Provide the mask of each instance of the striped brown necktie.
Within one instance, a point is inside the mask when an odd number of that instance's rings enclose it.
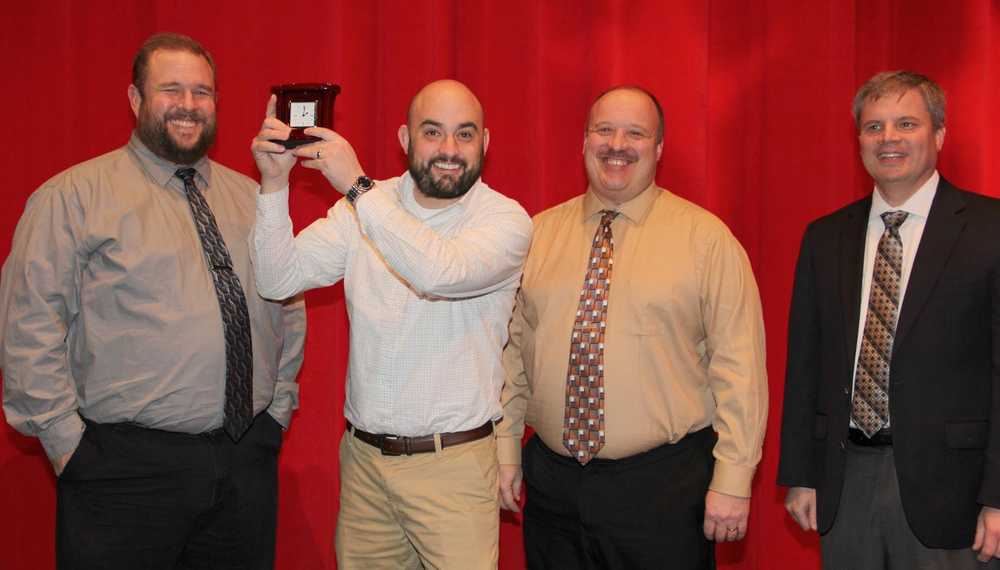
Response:
[[[855,375],[855,384],[852,403],[852,418],[856,426],[870,438],[889,422],[889,376],[894,337],[900,302],[899,294],[902,265],[902,245],[899,228],[908,214],[902,211],[892,211],[881,214],[885,228],[878,244],[874,265],[867,312]]]

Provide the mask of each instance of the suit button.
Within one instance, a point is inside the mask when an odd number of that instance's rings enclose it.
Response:
[[[843,391],[844,394],[849,396],[851,392],[849,387],[845,387],[844,386]]]
[[[846,451],[846,441],[844,441],[842,440],[839,444],[841,451]]]

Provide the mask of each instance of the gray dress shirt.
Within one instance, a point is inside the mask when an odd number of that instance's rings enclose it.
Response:
[[[0,363],[4,379],[3,408],[8,422],[20,432],[39,437],[50,459],[74,451],[85,428],[80,416],[99,422],[133,422],[150,428],[189,433],[205,432],[222,426],[225,377],[224,335],[218,301],[181,180],[173,174],[179,166],[153,155],[134,134],[126,146],[73,167],[46,182],[29,198],[0,279]],[[246,240],[254,221],[257,185],[247,177],[205,158],[196,163],[196,183],[213,211],[245,292],[251,321],[254,356],[254,413],[266,410],[285,427],[298,400],[297,374],[301,365],[305,328],[304,304],[300,297],[280,304],[258,296]]]

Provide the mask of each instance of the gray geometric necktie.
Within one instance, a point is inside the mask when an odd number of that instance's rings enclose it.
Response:
[[[611,224],[619,212],[603,210],[603,215],[594,237],[571,336],[570,354],[567,375],[563,433],[562,438],[564,446],[580,464],[585,465],[598,453],[605,443],[604,344],[614,246]]]
[[[881,214],[885,228],[878,244],[874,266],[867,312],[855,375],[855,385],[852,402],[852,418],[857,427],[870,438],[889,422],[889,384],[890,364],[900,300],[899,295],[902,264],[902,244],[898,229],[909,214],[901,211],[892,211]]]
[[[250,322],[245,295],[238,277],[233,268],[231,258],[211,210],[194,183],[195,168],[181,168],[174,173],[184,181],[185,190],[214,284],[223,321],[226,356],[226,379],[223,429],[234,442],[238,442],[253,421],[252,381],[253,373],[252,346]]]

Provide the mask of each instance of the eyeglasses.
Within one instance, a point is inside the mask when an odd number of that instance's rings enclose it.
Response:
[[[654,137],[655,136],[641,129],[633,127],[615,127],[604,125],[592,129],[588,129],[587,133],[595,136],[600,139],[611,139],[620,131],[624,131],[624,137],[631,142],[640,142]]]

